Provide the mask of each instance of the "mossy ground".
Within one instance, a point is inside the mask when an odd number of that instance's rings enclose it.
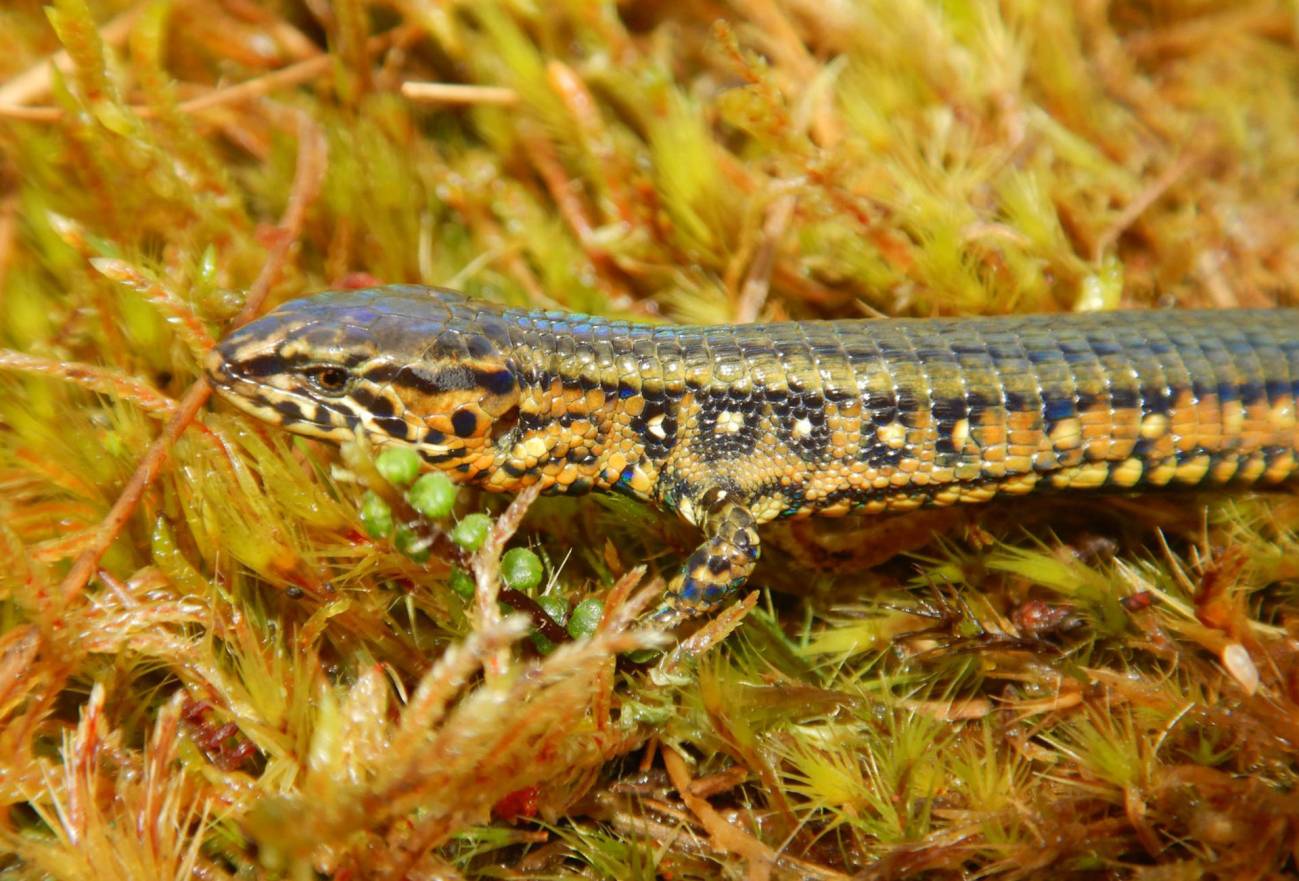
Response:
[[[195,363],[236,317],[327,286],[414,281],[455,286],[495,300],[626,316],[698,321],[1295,303],[1299,258],[1299,12],[1291,2],[979,0],[749,0],[674,2],[104,0],[12,1],[0,8],[0,868],[2,878],[123,879],[240,877],[1261,878],[1299,870],[1299,509],[1293,496],[1040,502],[947,515],[939,530],[848,521],[773,529],[752,596],[693,639],[654,656],[634,614],[697,539],[679,524],[621,500],[539,500],[530,508],[462,492],[456,512],[499,516],[485,548],[470,557],[443,539],[439,523],[417,523],[434,551],[423,564],[361,531],[364,487],[399,501],[364,456],[292,439],[207,400]],[[540,554],[548,609],[602,600],[606,618],[590,639],[532,638],[494,603],[498,554],[507,544]],[[412,80],[493,87],[431,102],[402,95]]]

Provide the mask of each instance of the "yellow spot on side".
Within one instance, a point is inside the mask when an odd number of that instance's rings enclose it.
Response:
[[[959,452],[966,446],[970,436],[970,425],[968,419],[963,418],[954,423],[951,430],[951,444],[954,449]]]
[[[632,491],[640,495],[646,495],[653,489],[654,483],[640,465],[636,465],[632,472],[629,486]]]
[[[1136,458],[1129,458],[1113,467],[1110,476],[1111,482],[1118,487],[1129,488],[1135,485],[1141,478],[1144,471],[1144,466],[1141,460]]]
[[[1003,493],[1014,495],[1026,494],[1032,491],[1038,482],[1039,476],[1035,471],[1011,477],[1002,483],[1000,488]]]
[[[1223,484],[1231,480],[1235,475],[1239,467],[1240,461],[1238,457],[1234,455],[1228,455],[1213,465],[1210,474],[1211,478],[1215,483]]]
[[[1141,437],[1147,440],[1152,440],[1160,437],[1166,433],[1168,426],[1168,418],[1162,414],[1149,414],[1143,418],[1140,427],[1140,431]]]
[[[1088,489],[1101,487],[1106,483],[1110,472],[1110,463],[1101,461],[1089,463],[1079,466],[1072,487]]]
[[[976,485],[963,488],[962,496],[963,500],[971,502],[982,502],[987,501],[995,497],[997,491],[995,487],[990,485]]]
[[[1176,466],[1174,479],[1180,483],[1191,485],[1200,483],[1207,473],[1212,461],[1210,455],[1199,455],[1187,460]]]
[[[1245,418],[1245,408],[1239,401],[1230,401],[1222,403],[1223,432],[1229,436],[1236,436],[1240,434]]]
[[[1109,475],[1110,467],[1108,462],[1093,462],[1060,471],[1050,476],[1052,485],[1060,488],[1081,489],[1093,489],[1104,485]]]
[[[1239,480],[1246,483],[1252,483],[1258,480],[1263,473],[1266,466],[1264,455],[1256,454],[1250,456],[1240,463],[1236,475]]]
[[[693,525],[698,525],[696,509],[692,501],[687,498],[683,498],[678,505],[678,512],[685,520]]]
[[[1159,464],[1149,469],[1147,475],[1147,483],[1153,486],[1163,486],[1168,484],[1172,480],[1176,473],[1177,467],[1176,460],[1169,458],[1163,461]]]
[[[1294,472],[1295,464],[1293,454],[1287,451],[1275,457],[1267,467],[1263,475],[1263,481],[1271,483],[1279,483],[1285,480]]]
[[[1270,409],[1269,413],[1269,417],[1274,426],[1281,428],[1292,428],[1295,424],[1295,414],[1292,400],[1282,400],[1273,405]]]
[[[1080,421],[1075,418],[1067,418],[1058,422],[1051,431],[1049,436],[1052,444],[1056,449],[1062,450],[1073,449],[1080,445],[1082,438],[1082,427]]]
[[[891,422],[877,428],[877,435],[882,442],[891,448],[898,449],[904,445],[906,440],[906,428],[901,422]]]
[[[524,453],[528,456],[537,459],[541,459],[547,453],[548,447],[545,439],[540,436],[532,436],[525,441],[522,445]]]

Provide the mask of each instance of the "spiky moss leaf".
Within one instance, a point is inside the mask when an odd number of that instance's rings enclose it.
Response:
[[[818,822],[830,828],[845,825],[877,842],[895,843],[924,837],[931,829],[933,800],[948,787],[942,763],[934,761],[952,731],[937,720],[918,714],[877,707],[869,712],[876,718],[849,723],[832,723],[803,729],[799,738],[774,742],[774,749],[781,759],[782,785],[800,798],[800,811],[829,816],[828,822]]]
[[[1004,846],[1032,842],[1032,830],[1025,821],[1026,808],[1043,796],[1039,782],[1035,780],[1033,765],[1020,754],[1000,749],[999,741],[1001,733],[993,721],[985,719],[963,729],[944,757],[952,794],[962,798],[964,808],[972,817],[978,817],[986,846],[995,853]]]
[[[239,201],[234,198],[233,182],[212,145],[202,137],[192,119],[181,111],[175,85],[165,67],[168,31],[174,0],[152,0],[145,8],[131,35],[130,43],[132,67],[140,86],[156,115],[157,137],[160,149],[172,157],[179,167],[178,171],[191,182],[195,193],[210,197],[202,204],[212,214],[235,223],[242,220]]]
[[[84,881],[107,878],[151,878],[180,880],[194,875],[204,841],[213,826],[212,806],[188,775],[178,770],[180,710],[177,700],[164,707],[141,755],[126,774],[97,760],[104,742],[119,742],[123,732],[103,716],[105,689],[96,684],[82,710],[80,725],[63,737],[59,763],[81,772],[45,776],[45,792],[32,798],[32,808],[46,827],[40,834],[21,834],[8,827],[0,831],[0,844],[20,861],[17,868],[22,877],[46,877]]]
[[[571,231],[550,205],[539,199],[527,188],[503,180],[495,185],[497,199],[492,200],[498,207],[506,209],[513,220],[513,237],[529,257],[530,264],[536,268],[543,289],[566,309],[591,314],[610,314],[611,306],[609,299],[599,288],[596,270],[581,243],[574,241]]]
[[[87,231],[105,238],[144,244],[173,240],[180,231],[199,230],[200,234],[214,238],[229,230],[226,210],[211,194],[192,185],[189,174],[174,161],[166,147],[157,142],[153,130],[139,123],[136,114],[102,98],[97,105],[84,94],[71,94],[57,87],[55,92],[64,111],[64,159],[71,158],[67,173],[73,176],[77,192],[94,205],[92,212],[74,212],[82,217]],[[140,185],[122,189],[118,184],[127,175]],[[110,121],[129,120],[114,128],[103,120],[105,113],[111,113]],[[50,192],[61,193],[64,188],[55,186]]]
[[[553,832],[559,840],[565,843],[573,859],[590,867],[599,877],[625,879],[629,881],[654,881],[662,876],[659,870],[660,854],[646,844],[629,839],[614,831],[592,826],[556,827]]]
[[[73,62],[77,85],[82,97],[93,106],[118,103],[118,91],[108,74],[105,50],[97,25],[85,0],[57,0],[45,11],[55,32]],[[124,119],[119,105],[115,109],[114,118]]]
[[[1076,602],[1093,617],[1095,626],[1101,635],[1115,637],[1125,632],[1129,625],[1129,620],[1113,587],[1113,579],[1076,559],[1063,559],[1059,556],[1023,548],[1007,548],[993,555],[984,562],[989,569],[1020,575],[1034,584],[1043,586]]]
[[[57,39],[46,16],[41,13],[40,4],[14,3],[0,8],[0,78],[5,80],[31,67],[58,48]]]
[[[481,25],[486,39],[470,54],[470,58],[484,75],[483,80],[509,86],[519,93],[522,105],[528,114],[536,117],[552,135],[563,136],[572,131],[572,122],[558,97],[549,86],[542,51],[525,33],[520,25],[497,0],[473,6],[473,16]],[[503,143],[493,144],[499,154],[508,153]]]
[[[1007,170],[1006,157],[1014,147],[1009,132],[974,133],[953,125],[948,107],[933,100],[951,85],[962,92],[959,102],[993,102],[1008,84],[997,75],[1016,81],[1016,65],[1004,57],[1014,54],[1013,41],[990,17],[962,7],[963,13],[940,18],[919,7],[909,16],[876,18],[880,10],[863,11],[861,20],[886,29],[912,29],[911,37],[935,48],[919,56],[898,57],[892,65],[872,51],[871,56],[854,58],[846,70],[840,96],[848,122],[892,160],[873,175],[873,189],[899,213],[901,223],[919,239],[919,247],[910,263],[928,287],[916,302],[924,312],[936,302],[965,311],[1003,310],[1015,305],[1033,306],[1046,292],[1039,260],[1021,258],[1013,232],[983,227],[978,218],[985,189]],[[1000,64],[975,64],[981,54],[996,57]],[[890,101],[891,92],[909,81],[911,89]],[[974,72],[992,77],[983,83]]]
[[[277,514],[278,491],[273,495],[256,483],[243,468],[236,470],[218,458],[221,454],[207,446],[185,439],[179,447],[192,458],[192,473],[202,476],[199,481],[181,480],[174,484],[176,495],[191,533],[205,558],[212,561],[221,549],[272,582],[284,584],[286,576],[300,564],[301,558],[295,548],[302,544],[298,523]]]
[[[358,118],[348,114],[329,121],[330,161],[323,194],[324,203],[336,223],[326,249],[329,276],[338,278],[360,266],[384,281],[401,282],[425,279],[419,257],[430,245],[421,239],[429,234],[430,213],[435,203],[433,174],[440,164],[423,139],[419,138],[410,107],[385,94],[364,97]]]
[[[320,454],[318,450],[298,448],[291,438],[278,435],[265,435],[254,430],[245,419],[215,419],[211,422],[244,458],[225,471],[226,475],[237,480],[242,491],[255,491],[257,476],[263,489],[283,510],[277,518],[320,529],[340,529],[354,520],[356,505],[339,497],[339,489],[317,479],[311,469],[304,466],[303,460]],[[215,477],[222,465],[219,459],[206,458],[204,463],[213,469],[207,475]],[[221,453],[210,445],[198,455],[214,457]]]
[[[1120,797],[1124,791],[1147,788],[1155,777],[1158,764],[1152,735],[1158,731],[1161,720],[1148,713],[1141,714],[1142,720],[1131,708],[1109,706],[1070,721],[1043,735],[1044,739],[1077,761],[1084,774],[1075,784],[1091,788],[1098,782],[1113,787],[1115,797]]]
[[[402,667],[411,664],[415,657],[405,635],[394,636],[390,629],[422,631],[424,625],[412,621],[414,628],[389,619],[390,591],[378,589],[392,583],[423,583],[435,579],[441,565],[429,569],[405,557],[389,543],[363,540],[357,507],[360,491],[350,490],[344,499],[330,493],[330,485],[311,479],[312,471],[303,468],[282,438],[272,446],[263,446],[258,434],[240,434],[247,424],[241,421],[232,435],[248,443],[254,456],[246,463],[229,461],[223,450],[186,438],[177,449],[193,456],[184,474],[202,474],[202,479],[173,483],[173,492],[196,547],[210,565],[221,562],[221,554],[229,554],[270,583],[292,592],[306,591],[319,603],[305,627],[313,633],[332,620],[332,632],[345,642],[352,639],[372,640],[400,654]],[[451,620],[449,599],[423,590],[408,602],[437,622]],[[257,483],[255,474],[277,474],[277,480]],[[352,593],[348,587],[360,583],[368,589]]]
[[[737,222],[736,208],[742,200],[727,184],[729,177],[721,167],[718,147],[710,134],[698,105],[684,94],[668,93],[650,123],[648,135],[663,207],[671,221],[671,229],[677,245],[693,258],[715,266],[723,264],[732,244]]]
[[[155,524],[151,539],[151,554],[153,561],[166,576],[180,593],[206,597],[213,589],[213,585],[207,581],[186,557],[183,550],[178,546],[169,523],[166,519],[160,517]]]
[[[877,606],[869,607],[868,614],[861,614],[842,620],[831,619],[823,622],[804,647],[804,651],[811,657],[829,655],[844,659],[857,655],[874,653],[887,650],[899,634],[916,629],[919,624],[916,617],[899,611],[891,611]]]
[[[862,237],[865,231],[860,224],[848,218],[837,216],[800,225],[796,231],[807,268],[829,284],[849,284],[868,293],[869,301],[878,308],[892,308],[894,292],[908,281],[908,276],[891,258]],[[702,299],[697,291],[694,299]]]
[[[356,104],[361,95],[369,91],[372,77],[370,54],[366,46],[369,28],[365,6],[358,0],[340,0],[334,5],[329,34],[329,42],[335,58],[333,69],[335,86],[341,101],[348,105]]]
[[[250,818],[250,826],[274,864],[304,863],[321,841],[341,835],[373,837],[394,820],[400,820],[395,835],[408,825],[404,817],[418,807],[420,827],[440,842],[467,819],[481,817],[501,796],[550,776],[559,781],[602,759],[602,749],[617,748],[617,739],[602,748],[587,710],[594,678],[606,667],[616,642],[601,637],[561,649],[533,667],[517,667],[487,685],[469,690],[454,706],[448,706],[482,658],[481,640],[457,647],[427,673],[419,690],[396,723],[386,714],[372,711],[390,685],[376,671],[364,676],[348,690],[348,701],[356,705],[356,691],[364,691],[366,712],[328,713],[332,719],[313,753],[317,758],[302,780],[302,791],[317,796],[308,802],[298,795],[263,802]],[[375,746],[373,754],[362,754],[356,771],[349,773],[350,758],[345,751],[351,740]],[[345,739],[340,733],[346,723],[360,728]],[[507,629],[511,640],[524,632],[512,624]],[[477,782],[468,790],[463,785],[469,778]]]
[[[52,335],[57,315],[51,309],[50,298],[43,279],[31,272],[10,273],[12,279],[7,288],[7,294],[0,306],[2,328],[0,336],[6,344],[22,351],[31,351],[47,341]]]
[[[88,403],[92,397],[42,379],[29,378],[15,382],[0,382],[0,388],[8,386],[9,392],[0,396],[0,414],[12,430],[0,458],[26,488],[15,497],[10,522],[25,544],[57,547],[79,537],[86,537],[106,512],[111,500],[102,488],[122,485],[133,467],[131,451],[146,446],[153,434],[151,422],[131,407],[106,400],[97,407]],[[104,561],[105,568],[118,574],[131,571],[129,541],[115,542]]]
[[[214,642],[202,656],[200,682],[224,697],[228,710],[242,732],[265,756],[267,767],[259,784],[271,792],[293,780],[309,757],[309,750],[321,712],[324,679],[317,646],[286,638],[277,622],[254,600],[244,604],[219,642]]]

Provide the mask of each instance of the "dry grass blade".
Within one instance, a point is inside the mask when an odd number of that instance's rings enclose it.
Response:
[[[402,84],[401,91],[402,95],[414,101],[445,104],[483,104],[509,106],[518,102],[518,93],[508,88],[465,84],[408,81]]]
[[[175,412],[177,403],[150,386],[118,370],[42,357],[8,350],[0,350],[0,370],[10,370],[58,378],[90,391],[115,397],[136,404],[145,412],[160,418],[166,418]]]

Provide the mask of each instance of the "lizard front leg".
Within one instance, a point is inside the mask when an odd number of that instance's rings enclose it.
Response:
[[[725,502],[708,512],[701,525],[707,538],[687,559],[680,572],[669,584],[664,602],[652,616],[655,621],[671,625],[684,619],[713,612],[747,580],[759,557],[760,549],[755,517],[744,504]]]

